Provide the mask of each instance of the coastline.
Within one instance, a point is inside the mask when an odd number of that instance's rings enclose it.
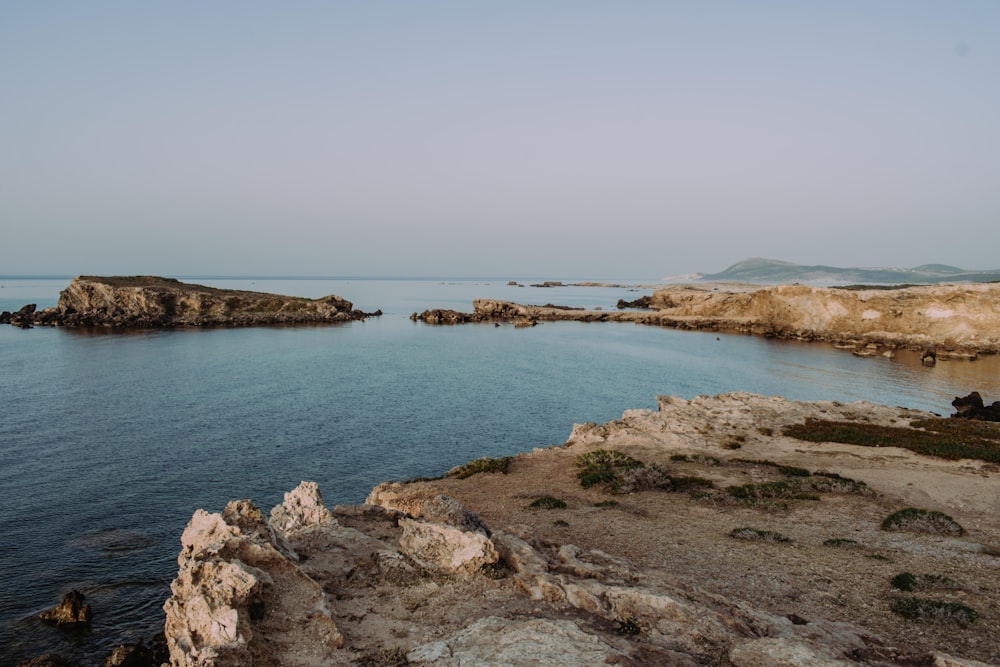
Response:
[[[678,285],[654,290],[645,309],[609,311],[562,307],[549,304],[540,307],[490,299],[475,299],[472,313],[435,309],[413,314],[410,318],[432,324],[457,324],[471,322],[511,323],[522,327],[548,321],[625,322],[682,329],[735,332],[789,340],[826,342],[868,357],[901,349],[932,351],[936,357],[973,359],[980,354],[1000,353],[1000,314],[993,305],[1000,302],[1000,283],[973,283],[892,288],[831,288],[796,285],[758,286],[724,284]]]
[[[794,654],[800,664],[902,665],[933,658],[950,665],[982,665],[1000,658],[1000,639],[992,630],[1000,618],[990,600],[1000,569],[1000,527],[993,488],[998,465],[982,461],[933,458],[901,448],[802,441],[784,430],[809,418],[912,430],[910,422],[932,418],[933,414],[866,403],[801,402],[741,393],[689,400],[661,396],[658,410],[631,410],[609,424],[578,424],[565,444],[512,457],[502,470],[479,460],[437,479],[383,484],[373,490],[366,505],[325,509],[319,489],[305,483],[287,495],[268,521],[246,501],[231,503],[220,516],[197,511],[185,532],[167,623],[172,665],[237,664],[250,658],[286,664],[402,664],[453,665],[490,656],[494,664],[524,665],[531,655],[562,664],[592,664],[610,659],[620,664],[776,664]],[[890,610],[916,595],[893,588],[894,577],[908,571],[944,584],[923,594],[974,611],[975,620],[907,619]],[[605,450],[642,463],[627,489],[581,483],[579,459]],[[961,535],[881,529],[885,517],[906,506],[946,513],[964,527]],[[729,488],[794,484],[811,485],[812,494],[743,498]],[[202,628],[214,617],[183,612],[200,608],[232,611],[231,632],[212,635]],[[213,593],[190,585],[187,572],[211,566],[218,575]],[[228,585],[243,578],[232,567],[245,567],[258,581],[249,588]],[[643,483],[654,470],[671,478],[668,485]],[[778,539],[740,537],[741,530]]]

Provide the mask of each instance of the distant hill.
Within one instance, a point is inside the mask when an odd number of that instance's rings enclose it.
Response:
[[[942,264],[928,264],[908,269],[890,268],[844,268],[821,265],[810,266],[763,258],[752,258],[736,263],[719,273],[698,275],[698,281],[725,282],[740,282],[764,284],[799,283],[834,285],[859,284],[929,284],[957,282],[989,282],[1000,281],[1000,270],[973,271]]]

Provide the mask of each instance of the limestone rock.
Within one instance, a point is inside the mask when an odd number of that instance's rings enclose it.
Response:
[[[420,645],[405,655],[410,664],[446,667],[522,667],[526,665],[538,665],[575,667],[619,663],[626,655],[597,636],[583,631],[573,621],[538,619],[517,621],[494,617],[486,617],[443,640]]]
[[[411,519],[400,519],[400,526],[403,530],[399,543],[402,551],[421,566],[429,570],[449,574],[475,574],[485,565],[495,563],[499,557],[495,548],[489,538],[479,532],[472,532],[441,524],[423,522]]]
[[[366,504],[400,512],[416,517],[421,515],[428,496],[414,495],[412,489],[403,484],[396,482],[385,482],[374,487],[366,499]]]
[[[284,494],[284,502],[272,508],[270,523],[274,528],[282,533],[287,533],[306,526],[323,524],[335,520],[325,506],[318,486],[315,482],[303,481],[293,490]]]
[[[60,603],[53,608],[39,614],[39,618],[44,621],[62,627],[70,627],[86,625],[91,622],[92,614],[90,605],[86,603],[84,595],[75,589],[64,595]]]
[[[468,510],[459,502],[453,498],[445,495],[438,495],[425,501],[421,509],[420,517],[426,521],[454,527],[466,531],[480,533],[489,537],[490,533],[480,517],[475,513]]]
[[[250,664],[306,664],[305,659],[322,659],[341,646],[343,639],[332,620],[322,589],[281,552],[261,512],[248,501],[234,501],[220,515],[197,510],[182,535],[178,574],[171,586],[172,595],[163,606],[166,614],[165,631],[171,663],[174,667],[223,667]],[[273,637],[275,628],[295,628],[280,639]],[[303,643],[303,651],[289,651],[289,645]]]

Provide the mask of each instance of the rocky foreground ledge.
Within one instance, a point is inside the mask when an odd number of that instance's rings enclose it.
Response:
[[[475,299],[472,314],[448,310],[431,310],[413,314],[412,319],[434,324],[455,324],[467,322],[504,322],[526,327],[544,321],[621,321],[677,328],[741,332],[778,338],[830,342],[867,354],[878,354],[897,349],[930,350],[937,354],[970,357],[980,354],[1000,352],[1000,283],[979,283],[888,288],[830,288],[793,285],[758,287],[724,285],[708,286],[679,285],[655,290],[651,296],[636,303],[642,310],[589,310],[548,305],[535,306],[488,299]]]
[[[33,326],[152,328],[186,326],[242,326],[342,322],[381,315],[381,311],[367,313],[354,309],[352,303],[336,295],[313,299],[239,290],[228,290],[181,282],[174,279],[151,276],[108,277],[82,276],[73,279],[68,287],[61,292],[57,307],[40,310],[30,304],[14,313],[0,312],[0,322],[27,328]]]
[[[699,665],[764,666],[900,665],[978,666],[1000,662],[1000,507],[996,489],[1000,443],[998,426],[865,403],[802,402],[737,393],[692,399],[659,398],[659,410],[630,410],[613,423],[577,425],[566,444],[506,459],[479,459],[436,480],[378,486],[363,506],[325,508],[317,485],[305,481],[266,516],[248,500],[230,502],[221,513],[196,512],[182,535],[179,572],[164,610],[171,666],[246,665]],[[958,427],[969,449],[912,451],[927,434]],[[867,434],[869,446],[839,442],[844,431]]]

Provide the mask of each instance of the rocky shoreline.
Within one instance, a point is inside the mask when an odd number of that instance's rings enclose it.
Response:
[[[130,328],[205,327],[219,326],[229,327],[344,322],[382,315],[381,311],[368,313],[355,309],[351,302],[335,295],[312,299],[248,291],[220,289],[154,276],[107,277],[81,276],[74,279],[61,293],[56,307],[39,310],[32,303],[15,312],[0,312],[0,323],[23,327],[42,326]]]
[[[832,288],[789,285],[762,287],[723,285],[678,285],[655,290],[648,299],[618,305],[625,308],[641,306],[641,310],[589,310],[548,305],[536,306],[489,299],[475,299],[472,313],[434,309],[411,315],[411,319],[431,324],[504,323],[525,327],[548,321],[626,322],[683,329],[736,332],[790,340],[827,342],[863,355],[891,354],[894,350],[905,349],[933,352],[934,358],[974,358],[978,355],[1000,353],[1000,282],[884,288]]]
[[[165,608],[170,665],[530,665],[849,665],[978,667],[999,662],[1000,515],[995,487],[1000,461],[1000,425],[869,403],[803,402],[743,393],[693,398],[659,397],[657,410],[630,410],[612,423],[576,425],[566,444],[502,459],[479,459],[436,479],[378,485],[363,505],[326,508],[317,485],[304,481],[267,515],[247,500],[232,501],[219,514],[197,510],[181,537],[180,567]],[[970,450],[918,450],[927,432],[943,443],[953,431]],[[851,445],[842,435],[852,429],[875,441]],[[827,423],[838,425],[840,435],[813,437]]]

